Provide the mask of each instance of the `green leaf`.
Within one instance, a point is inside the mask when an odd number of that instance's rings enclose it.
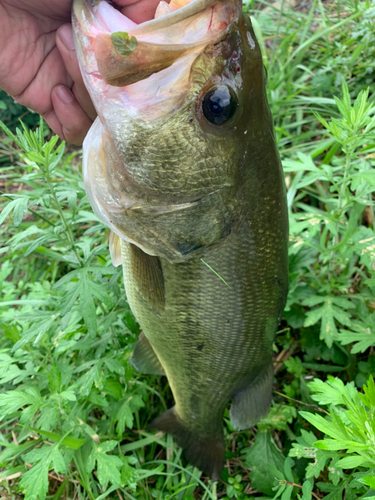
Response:
[[[76,383],[79,387],[79,391],[83,396],[88,396],[94,383],[97,388],[102,388],[103,378],[103,374],[101,369],[102,365],[102,360],[98,360],[83,376],[78,379]]]
[[[302,489],[302,500],[311,500],[312,496],[311,494],[313,489],[314,483],[312,479],[310,478],[303,482]]]
[[[354,344],[351,350],[351,354],[355,354],[359,352],[364,352],[370,347],[375,346],[375,313],[372,313],[363,320],[359,319],[358,321],[352,323],[351,330],[340,330],[340,333],[338,335],[338,339],[342,345]]]
[[[6,218],[14,208],[16,206],[17,202],[17,200],[12,200],[7,204],[3,210],[0,215],[0,225],[4,222]]]
[[[83,446],[88,440],[83,439],[79,439],[68,436],[63,438],[60,434],[39,429],[32,427],[25,426],[25,427],[42,436],[56,442],[59,442],[65,446],[73,450],[77,450]]]
[[[52,448],[48,446],[45,446],[41,448],[36,448],[31,451],[25,455],[23,457],[23,461],[31,463],[35,463],[41,460],[45,460],[48,461],[51,451]]]
[[[341,303],[335,305],[334,302],[338,303],[333,296],[322,297],[324,301],[323,305],[308,312],[304,325],[305,327],[315,325],[320,319],[321,323],[320,339],[324,340],[329,348],[333,345],[333,340],[337,334],[337,329],[335,323],[335,319],[345,325],[350,326],[351,324],[350,315],[341,308]],[[308,298],[302,303],[306,305],[312,305]]]
[[[291,497],[293,492],[294,487],[292,485],[288,485],[283,492],[281,496],[281,500],[290,500]]]
[[[342,434],[342,432],[336,428],[333,424],[319,415],[314,414],[302,411],[299,411],[300,415],[322,432],[336,439],[341,440],[345,440],[346,436]]]
[[[28,204],[29,198],[27,197],[22,197],[17,200],[18,202],[14,209],[13,214],[13,219],[14,225],[15,227],[19,227],[23,219],[24,213],[26,213],[28,209]]]
[[[122,437],[126,426],[130,429],[133,427],[133,423],[134,419],[128,400],[125,400],[122,404],[115,416],[115,420],[117,420],[116,431],[119,437]]]
[[[352,469],[358,467],[367,462],[367,460],[363,457],[358,455],[355,455],[351,456],[345,457],[336,462],[335,466],[344,469]]]
[[[21,224],[23,217],[24,213],[27,212],[27,209],[29,198],[30,197],[20,196],[8,203],[5,207],[1,213],[0,218],[0,226],[13,209],[13,218],[14,226],[17,227]]]
[[[284,465],[284,472],[286,479],[290,482],[294,482],[294,479],[291,466],[292,462],[292,461],[289,455],[285,460]]]
[[[0,403],[0,414],[3,418],[8,415],[19,410],[21,408],[27,406],[29,411],[23,410],[21,418],[21,422],[26,420],[25,414],[30,419],[44,404],[44,399],[36,389],[32,387],[28,387],[23,391],[14,390],[1,394]]]
[[[135,491],[137,488],[137,484],[139,480],[139,475],[137,470],[129,464],[129,457],[123,456],[122,455],[123,465],[121,471],[121,483],[129,487]]]
[[[118,374],[119,375],[124,375],[125,373],[125,368],[123,364],[118,360],[116,359],[107,358],[104,360],[107,367],[110,371]]]
[[[35,449],[25,455],[22,459],[26,462],[34,463],[37,462],[32,468],[23,475],[19,485],[20,489],[25,490],[25,500],[45,500],[48,490],[48,471],[52,468],[58,473],[66,473],[67,469],[65,461],[58,447],[56,445],[51,447],[47,446]]]
[[[13,352],[27,344],[29,344],[34,338],[34,345],[41,339],[46,332],[48,332],[52,325],[55,321],[57,317],[57,314],[52,314],[49,312],[40,312],[39,316],[45,316],[42,320],[33,324],[30,328],[23,332],[19,341],[13,346],[12,351]]]
[[[373,489],[375,489],[375,475],[371,476],[369,476],[363,477],[358,479],[358,481],[372,488]]]
[[[320,449],[325,450],[337,451],[341,450],[355,447],[356,448],[367,448],[367,445],[360,445],[359,443],[352,441],[341,440],[335,439],[323,439],[325,440],[320,440],[315,442],[315,446]]]
[[[288,422],[290,424],[297,415],[296,409],[293,407],[285,405],[280,405],[271,407],[269,414],[258,423],[258,428],[261,430],[272,428],[279,430],[286,430]]]
[[[372,265],[375,260],[375,232],[371,228],[360,226],[352,238],[354,245],[354,251],[360,256],[360,260],[361,264],[365,264],[369,269],[372,269]]]
[[[127,57],[132,54],[138,45],[137,39],[133,36],[129,37],[128,33],[124,32],[115,32],[111,34],[111,39],[115,49],[122,57]]]
[[[297,376],[295,377],[300,377],[302,374],[304,369],[303,366],[302,361],[299,357],[295,356],[296,357],[291,357],[283,362],[286,368],[289,373],[293,373]]]
[[[375,409],[375,384],[374,379],[372,375],[370,375],[368,379],[367,384],[363,386],[364,395],[360,394],[363,404],[364,404],[370,408]]]
[[[59,395],[60,397],[65,400],[72,401],[76,401],[77,399],[77,398],[73,390],[69,389],[70,390],[62,391]]]
[[[76,282],[72,282],[67,286],[67,290],[65,295],[62,301],[61,310],[61,316],[63,316],[67,314],[72,308],[80,294],[81,290],[81,285],[80,281]]]
[[[58,473],[64,474],[67,472],[67,468],[63,457],[58,447],[54,446],[52,449],[51,456],[50,454],[50,459],[52,462],[52,468]]]
[[[96,305],[94,299],[96,298],[100,303],[104,303],[109,306],[113,304],[108,292],[108,286],[98,284],[90,278],[88,267],[82,269],[72,271],[65,276],[56,283],[55,288],[65,288],[66,292],[63,300],[63,304],[61,310],[62,317],[69,312],[79,297],[79,309],[89,333],[93,335],[97,332],[97,322]],[[78,282],[76,277],[79,276]]]
[[[306,478],[311,478],[313,477],[318,478],[323,470],[326,464],[330,457],[330,455],[326,452],[322,450],[317,450],[316,452],[316,456],[315,460],[306,467]]]
[[[87,269],[82,269],[79,282],[74,294],[74,301],[79,294],[80,300],[79,304],[81,313],[89,333],[91,334],[95,334],[97,330],[96,306],[93,298],[97,298],[99,302],[104,303],[110,306],[112,302],[103,285],[99,285],[92,280],[89,275]]]
[[[245,465],[250,468],[252,468],[250,475],[253,487],[258,489],[262,493],[273,496],[273,488],[275,480],[274,474],[270,472],[269,463],[279,471],[284,471],[284,462],[285,458],[274,442],[269,431],[263,431],[259,430],[251,447],[244,450],[246,454],[245,457]]]
[[[93,299],[91,286],[92,282],[84,270],[81,275],[80,284],[80,310],[83,317],[88,330],[89,334],[95,334],[97,330],[96,311],[95,303]]]
[[[23,491],[25,495],[24,500],[44,500],[48,492],[48,481],[49,461],[47,455],[46,455],[45,459],[42,459],[28,471],[23,475],[21,480],[19,484],[19,488]]]
[[[324,382],[319,379],[315,379],[308,384],[309,389],[315,393],[311,395],[312,399],[322,405],[329,404],[336,405],[343,405],[344,401],[343,396],[346,395],[350,399],[356,396],[357,392],[354,385],[354,381],[345,385],[341,379],[329,375],[326,382]]]
[[[99,481],[102,487],[104,486],[109,482],[115,485],[121,485],[121,476],[119,468],[123,466],[123,462],[119,457],[106,454],[118,445],[116,441],[108,441],[98,445],[93,441],[93,449],[87,462],[87,472],[92,472],[95,466],[95,462],[97,465],[97,472]]]
[[[367,171],[361,172],[355,175],[354,178],[359,178],[364,181],[371,186],[375,187],[375,171],[371,170],[372,171]]]

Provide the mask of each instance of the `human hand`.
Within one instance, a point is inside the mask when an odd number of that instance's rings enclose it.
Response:
[[[71,0],[0,0],[0,87],[13,96],[15,100],[42,115],[53,131],[66,141],[77,145],[81,144],[96,115],[93,105],[83,83],[74,46],[72,29],[69,23],[71,15]],[[152,19],[159,0],[114,0],[120,7],[123,14],[138,23]]]

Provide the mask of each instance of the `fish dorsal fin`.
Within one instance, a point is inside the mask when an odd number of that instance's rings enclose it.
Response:
[[[131,274],[134,281],[133,284],[146,301],[148,301],[153,308],[160,310],[164,309],[165,305],[165,298],[164,281],[162,269],[159,257],[146,254],[142,249],[130,243],[130,256]]]
[[[144,333],[141,333],[134,350],[130,361],[132,365],[135,369],[141,373],[145,374],[156,375],[165,375],[165,372],[154,350]]]
[[[252,383],[246,388],[235,395],[230,410],[230,419],[232,424],[236,429],[241,430],[249,428],[253,426],[268,413],[271,404],[273,379],[274,374],[272,361],[264,368]]]
[[[109,249],[112,263],[114,267],[118,267],[122,264],[121,251],[121,244],[120,239],[118,235],[112,231],[110,231],[109,238]]]

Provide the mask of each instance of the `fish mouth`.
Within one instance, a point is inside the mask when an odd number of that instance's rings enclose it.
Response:
[[[209,44],[214,44],[226,36],[228,30],[234,19],[238,18],[242,6],[238,0],[176,0],[181,7],[166,13],[159,12],[159,17],[137,25],[106,0],[74,0],[73,9],[73,23],[75,30],[77,44],[84,48],[81,52],[87,69],[111,86],[122,87],[133,84],[169,67],[186,55],[194,53],[198,55]],[[170,9],[169,5],[175,5],[172,0],[170,4],[164,1],[160,3]],[[94,53],[94,58],[89,56],[89,52]]]

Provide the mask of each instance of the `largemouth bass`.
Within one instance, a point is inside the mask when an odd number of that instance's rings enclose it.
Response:
[[[143,331],[132,357],[132,364],[143,373],[167,375],[176,405],[153,422],[154,428],[172,433],[191,463],[217,479],[224,463],[223,412],[231,400],[230,417],[235,429],[252,427],[267,412],[271,402],[273,378],[272,345],[287,293],[287,251],[288,227],[284,180],[274,139],[272,120],[266,99],[264,70],[260,51],[249,18],[243,15],[241,2],[236,0],[180,0],[171,7],[164,2],[158,12],[162,16],[137,26],[106,1],[75,0],[73,19],[78,55],[85,82],[99,115],[84,143],[83,171],[86,188],[95,213],[113,232],[110,243],[114,264],[122,261],[126,294],[131,308]]]

